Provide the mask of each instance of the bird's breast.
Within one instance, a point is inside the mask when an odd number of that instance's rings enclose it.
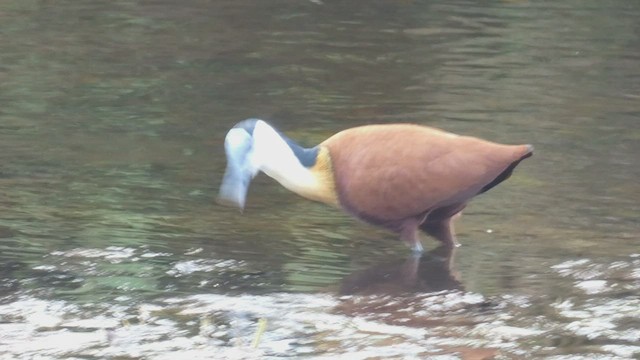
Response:
[[[296,191],[299,195],[312,200],[321,202],[338,207],[339,203],[331,157],[328,148],[320,146],[315,163],[312,167],[308,168],[313,180],[309,185]]]

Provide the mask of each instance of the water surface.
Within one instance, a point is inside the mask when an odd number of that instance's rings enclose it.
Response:
[[[45,2],[5,0],[0,6],[0,312],[0,354],[9,358],[173,358],[177,355],[206,358],[308,357],[313,358],[520,358],[626,358],[640,355],[640,263],[638,215],[640,204],[640,5],[630,1],[486,1],[372,1],[360,4],[340,1]],[[353,220],[325,206],[298,198],[262,175],[253,183],[244,215],[213,202],[224,169],[223,136],[234,123],[247,117],[265,118],[304,145],[313,145],[341,129],[363,124],[409,121],[508,143],[533,143],[537,154],[521,164],[511,179],[470,204],[457,226],[461,248],[449,255],[428,238],[423,243],[433,251],[414,259],[394,235]],[[257,340],[259,319],[267,322],[265,333]]]

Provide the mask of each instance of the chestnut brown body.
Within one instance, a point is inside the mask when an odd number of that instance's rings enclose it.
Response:
[[[343,131],[329,138],[319,145],[328,148],[332,163],[336,189],[340,203],[345,210],[357,217],[374,224],[383,226],[400,233],[402,238],[412,246],[418,241],[417,230],[421,228],[446,244],[451,245],[456,244],[450,222],[451,218],[462,210],[470,199],[507,178],[509,173],[518,162],[531,154],[532,148],[527,145],[502,145],[472,137],[460,136],[428,127],[409,124],[363,126]]]

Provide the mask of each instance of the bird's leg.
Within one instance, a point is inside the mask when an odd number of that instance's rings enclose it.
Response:
[[[419,222],[414,219],[409,219],[404,222],[401,227],[400,236],[403,241],[408,245],[414,254],[422,254],[424,250],[418,233],[418,228]]]
[[[425,232],[441,242],[446,246],[451,247],[459,247],[460,245],[455,237],[453,225],[452,221],[454,217],[459,217],[459,213],[448,218],[436,221],[422,223],[421,227]]]

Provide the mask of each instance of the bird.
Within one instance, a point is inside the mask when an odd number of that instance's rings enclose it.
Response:
[[[224,145],[227,163],[218,194],[218,201],[223,204],[235,206],[243,211],[251,180],[261,171],[289,190],[305,198],[333,206],[367,223],[385,228],[395,233],[415,253],[423,253],[421,233],[426,233],[448,247],[459,247],[454,231],[453,222],[472,198],[489,190],[510,177],[514,169],[520,162],[533,154],[533,145],[505,145],[470,136],[459,135],[424,125],[409,123],[377,124],[364,125],[340,131],[313,147],[303,147],[262,119],[251,118],[239,122],[229,130],[225,137]]]

